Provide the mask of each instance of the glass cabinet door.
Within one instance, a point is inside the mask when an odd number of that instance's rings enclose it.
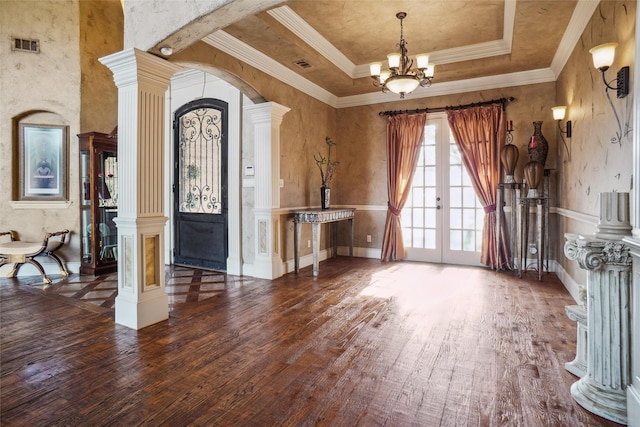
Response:
[[[99,154],[97,178],[98,211],[96,220],[97,246],[97,254],[99,262],[113,262],[117,261],[117,231],[115,222],[113,220],[117,215],[117,198],[118,194],[117,175],[117,153],[104,151]]]
[[[96,132],[91,132],[78,135],[80,144],[80,193],[81,227],[81,260],[80,273],[97,275],[111,273],[117,271],[118,249],[117,227],[114,220],[117,216],[118,202],[117,153],[117,134],[107,134]]]
[[[90,169],[90,156],[88,150],[82,150],[80,154],[81,191],[81,213],[82,263],[92,263],[92,253],[91,236],[92,232],[91,209],[91,192]]]

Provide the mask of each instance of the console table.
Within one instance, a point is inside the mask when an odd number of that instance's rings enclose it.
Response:
[[[349,256],[353,256],[354,224],[355,208],[345,208],[341,209],[308,209],[293,212],[295,225],[294,230],[294,246],[295,272],[299,273],[299,264],[301,225],[304,223],[312,223],[313,272],[313,277],[318,275],[319,266],[320,226],[324,223],[332,223],[331,241],[333,250],[332,256],[336,256],[337,250],[337,222],[347,220],[350,222],[350,239]]]

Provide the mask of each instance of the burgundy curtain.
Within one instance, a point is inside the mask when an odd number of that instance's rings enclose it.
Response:
[[[463,163],[470,177],[477,195],[483,206],[485,211],[481,257],[481,262],[492,268],[507,266],[508,255],[506,243],[501,244],[499,250],[496,246],[495,232],[496,204],[495,198],[498,185],[500,181],[500,151],[505,143],[504,115],[503,104],[493,104],[488,106],[481,106],[458,110],[451,110],[447,112],[449,124],[457,145],[462,155]]]
[[[405,114],[389,117],[387,124],[387,167],[388,189],[388,208],[382,245],[382,251],[381,260],[387,261],[403,259],[405,255],[400,218],[401,211],[405,204],[407,199],[423,139],[426,114],[418,114],[412,115]]]

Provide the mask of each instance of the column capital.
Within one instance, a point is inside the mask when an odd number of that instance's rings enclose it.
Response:
[[[114,82],[118,88],[139,84],[141,82],[154,85],[160,90],[165,91],[171,76],[183,68],[166,60],[153,55],[149,53],[134,48],[130,48],[104,57],[99,58],[99,61],[110,69],[114,76]]]
[[[249,114],[254,124],[267,123],[271,123],[276,126],[279,126],[283,117],[290,109],[290,108],[274,102],[267,102],[245,106],[244,109],[245,113]]]
[[[594,271],[599,270],[605,266],[631,266],[632,260],[630,252],[630,247],[621,241],[617,241],[605,240],[575,235],[567,232],[565,235],[566,240],[564,248],[565,257],[577,261],[582,269]]]

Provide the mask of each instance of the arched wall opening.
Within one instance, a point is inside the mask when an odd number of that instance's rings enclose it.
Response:
[[[165,213],[168,218],[165,228],[166,243],[165,250],[165,259],[169,264],[173,264],[175,238],[174,209],[174,170],[176,163],[174,147],[176,143],[173,130],[175,112],[182,106],[192,101],[205,98],[219,99],[228,103],[228,153],[227,158],[228,176],[229,242],[227,268],[229,274],[240,275],[245,273],[243,265],[252,263],[254,257],[253,248],[254,239],[252,209],[254,193],[249,180],[245,179],[243,164],[253,164],[253,140],[243,118],[243,107],[265,102],[264,98],[251,86],[227,72],[204,64],[192,63],[179,63],[186,69],[172,76],[165,98],[165,177],[167,178],[165,188]]]

